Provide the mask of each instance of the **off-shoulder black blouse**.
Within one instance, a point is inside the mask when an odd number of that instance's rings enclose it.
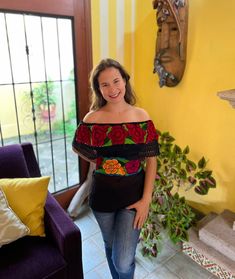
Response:
[[[90,197],[90,204],[93,209],[99,211],[113,211],[117,209],[125,207],[141,198],[144,184],[144,180],[143,163],[146,157],[153,157],[159,155],[158,138],[155,127],[151,119],[146,121],[122,123],[90,123],[80,122],[75,133],[72,145],[74,149],[87,158],[92,160],[96,160],[96,169],[93,175],[93,182],[92,191]]]

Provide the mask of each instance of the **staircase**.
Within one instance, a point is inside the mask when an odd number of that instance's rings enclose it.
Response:
[[[211,213],[205,217],[199,222],[197,227],[190,228],[189,233],[189,242],[183,242],[183,252],[203,267],[215,275],[219,278],[226,279],[235,279],[235,231],[233,227],[235,218],[235,213],[228,210],[226,210],[218,215],[214,213]]]

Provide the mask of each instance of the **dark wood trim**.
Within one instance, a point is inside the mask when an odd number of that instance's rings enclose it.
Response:
[[[40,0],[0,0],[0,9],[11,11],[25,12],[34,13],[51,14],[56,15],[70,16],[74,16],[73,7],[73,2],[78,0],[48,0],[44,1]]]
[[[77,94],[78,94],[79,119],[82,119],[88,111],[89,107],[89,74],[91,70],[92,66],[92,57],[91,52],[92,54],[91,43],[91,25],[90,23],[91,19],[91,15],[88,9],[88,1],[74,1],[74,10],[78,15],[80,12],[80,16],[74,17],[75,35],[75,45],[80,45],[80,49],[76,48],[77,51],[75,56],[76,60],[76,68],[78,75],[77,86],[78,90]]]
[[[79,187],[80,186],[75,186],[73,187],[72,187],[63,191],[53,194],[53,195],[55,198],[59,203],[65,210],[67,209],[71,200],[77,191]]]
[[[80,48],[76,48],[77,52],[75,54],[75,61],[77,76],[77,88],[78,114],[78,118],[82,120],[89,109],[89,95],[90,91],[89,86],[89,75],[92,68],[92,50],[91,27],[91,18],[90,1],[74,1],[74,11],[81,15],[74,17],[74,21],[75,33],[74,31],[75,39],[75,45],[80,45]],[[88,163],[81,159],[80,160],[80,181],[82,182],[85,180],[88,169]]]

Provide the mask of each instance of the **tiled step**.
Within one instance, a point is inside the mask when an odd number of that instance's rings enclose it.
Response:
[[[234,266],[235,264],[235,232],[233,229],[233,223],[235,219],[235,213],[232,212],[228,210],[226,210],[208,222],[199,229],[199,239],[207,245],[210,246],[218,251],[222,254],[234,261]]]
[[[183,252],[196,262],[201,266],[206,269],[219,278],[224,279],[235,279],[235,262],[213,248],[207,245],[198,238],[198,231],[194,228],[189,229],[189,242],[183,242]]]
[[[216,217],[218,216],[218,214],[214,212],[211,212],[199,221],[198,220],[196,230],[198,231],[205,226],[210,222]]]

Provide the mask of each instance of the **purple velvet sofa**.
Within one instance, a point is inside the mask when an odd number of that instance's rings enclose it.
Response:
[[[40,279],[44,278],[59,279],[65,278],[68,279],[83,279],[82,258],[81,235],[80,231],[49,192],[45,207],[45,223],[46,237],[38,237],[26,236],[0,248],[0,279]],[[40,172],[33,149],[32,144],[28,143],[0,147],[0,178],[36,177],[41,176]]]

